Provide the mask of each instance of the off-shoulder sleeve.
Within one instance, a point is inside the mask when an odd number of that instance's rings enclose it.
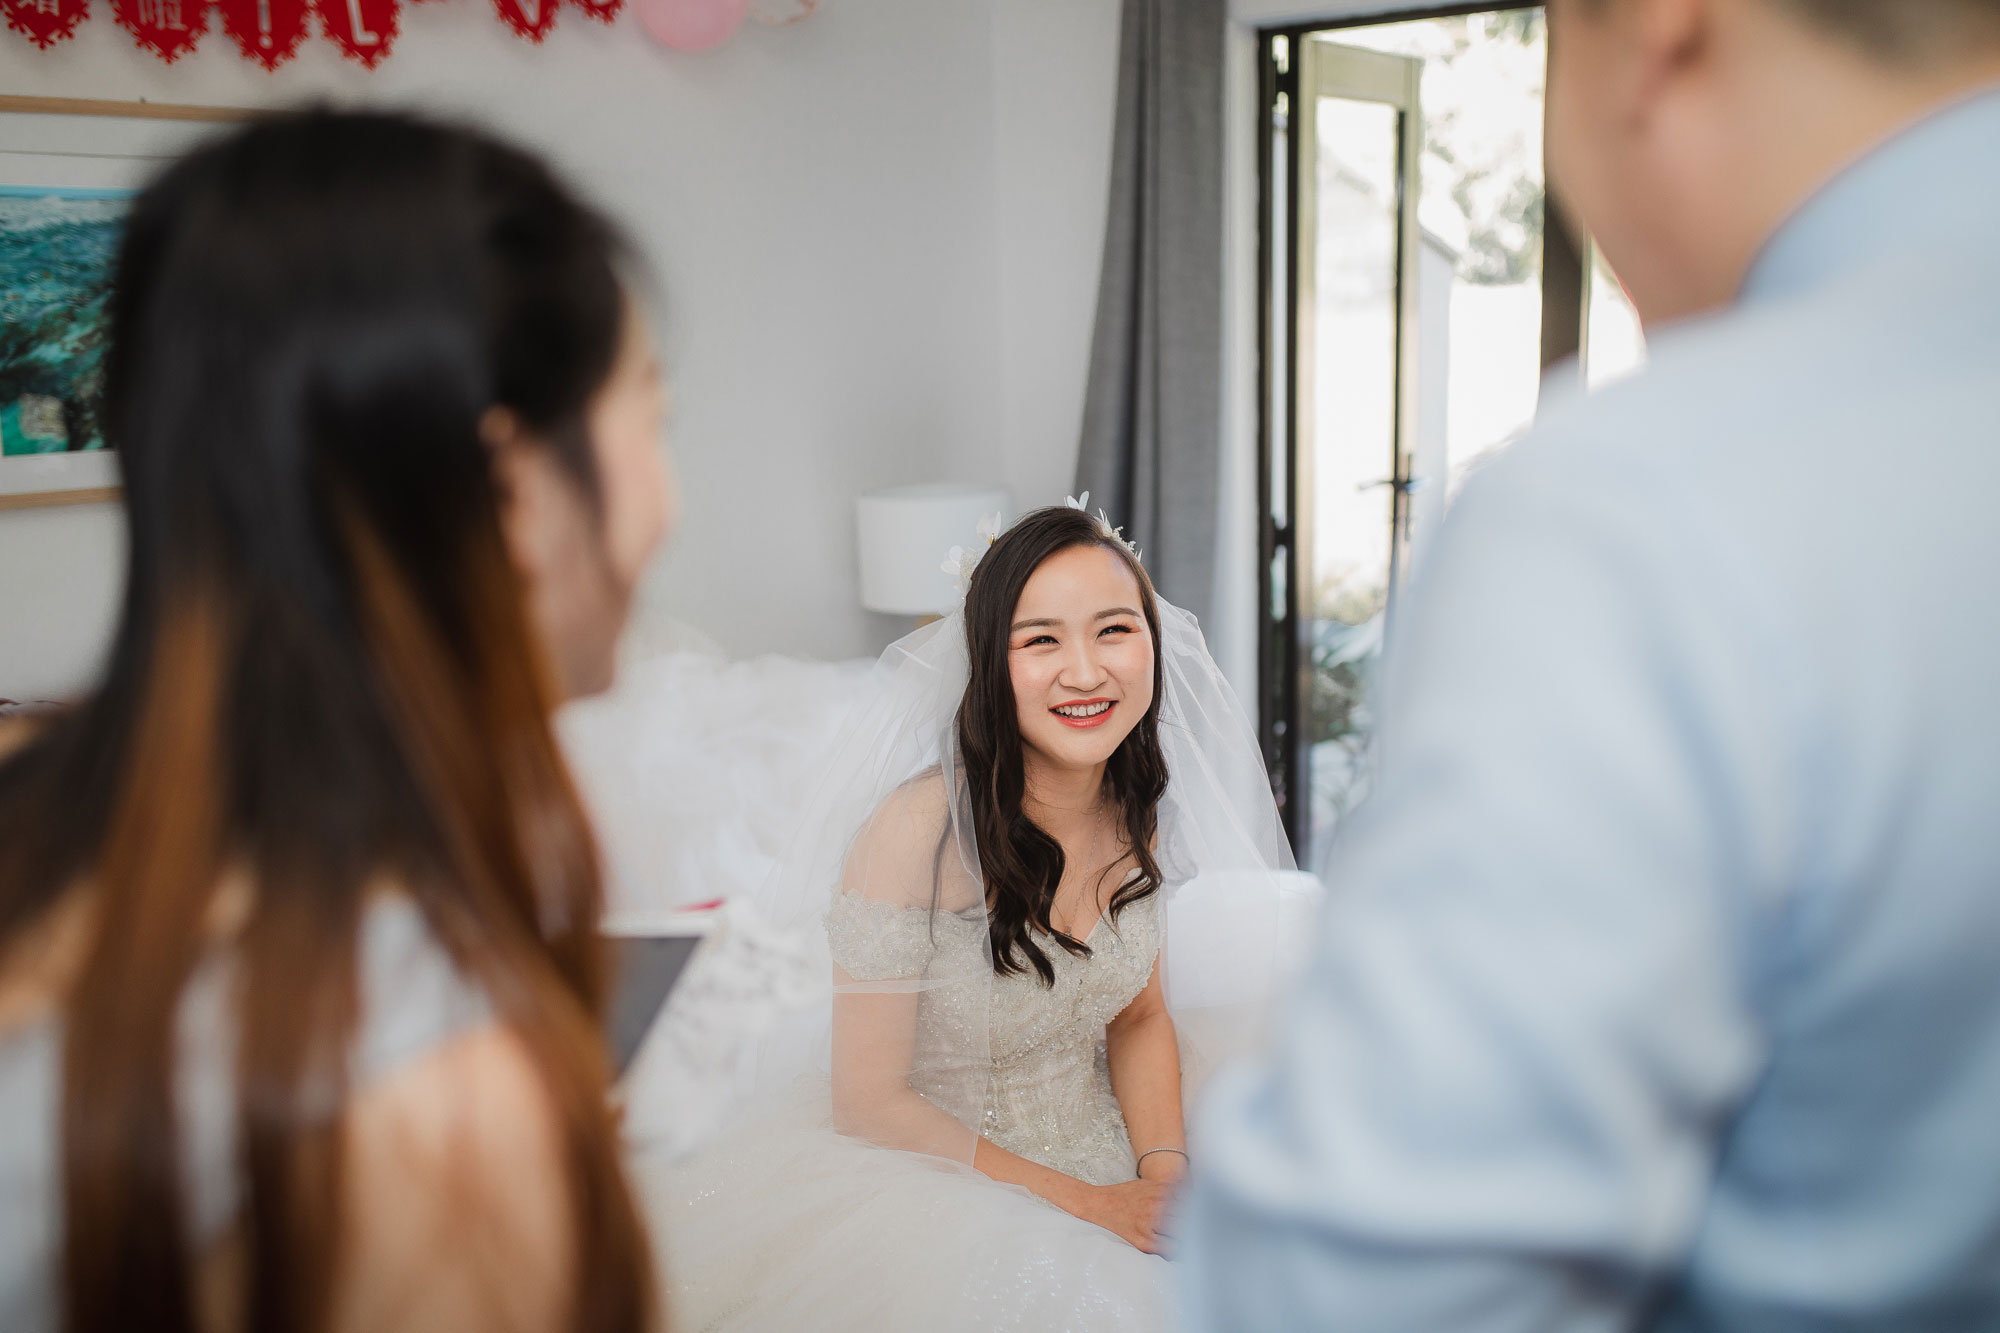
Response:
[[[832,960],[856,981],[872,981],[920,978],[947,939],[958,923],[943,914],[844,892],[836,895],[825,921]]]
[[[983,896],[978,878],[969,873],[952,837],[951,802],[942,777],[934,769],[897,789],[874,811],[855,838],[843,866],[841,886],[824,918],[832,959],[855,982],[928,980],[979,972],[984,965],[981,950],[985,936]]]

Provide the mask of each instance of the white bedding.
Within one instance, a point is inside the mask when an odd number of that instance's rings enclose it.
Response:
[[[676,651],[625,664],[613,693],[565,708],[557,727],[599,834],[607,869],[608,926],[630,926],[693,904],[755,894],[782,852],[849,717],[875,689],[872,661],[828,662],[770,656],[735,662],[708,651]]]

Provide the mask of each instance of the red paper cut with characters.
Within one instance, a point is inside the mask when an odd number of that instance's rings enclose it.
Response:
[[[138,45],[171,63],[194,48],[208,28],[211,8],[219,14],[221,28],[245,56],[272,72],[296,55],[309,36],[315,14],[322,34],[350,58],[372,70],[388,56],[399,35],[401,4],[428,3],[432,0],[108,0],[116,21],[131,33]],[[788,27],[815,14],[822,0],[782,0],[791,8],[780,16],[764,13],[754,0],[636,0],[637,30],[676,51],[694,52],[709,50],[728,40],[749,16],[765,27]],[[91,0],[0,0],[0,14],[7,26],[45,50],[71,37],[89,17]],[[626,8],[626,0],[493,0],[495,12],[518,36],[539,44],[546,38],[564,6],[573,6],[595,20],[609,24]]]
[[[371,69],[387,56],[399,31],[397,0],[313,0],[324,34],[342,48],[343,53]]]
[[[270,71],[295,55],[309,32],[310,12],[308,0],[213,0],[220,15],[222,30],[234,40],[246,58],[256,61]]]
[[[112,10],[116,20],[131,33],[139,45],[171,63],[193,49],[208,25],[209,0],[112,0]]]
[[[0,12],[4,12],[8,27],[30,38],[42,49],[46,49],[58,41],[72,37],[77,27],[88,16],[88,0],[0,0]]]
[[[537,44],[541,43],[553,25],[562,0],[494,0],[495,8],[500,18],[518,34]]]

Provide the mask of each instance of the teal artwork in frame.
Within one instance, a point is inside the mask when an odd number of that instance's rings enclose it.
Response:
[[[103,383],[111,277],[120,228],[131,190],[0,185],[0,458],[99,451],[107,448],[102,419]]]
[[[0,94],[0,524],[12,522],[2,511],[114,500],[120,478],[114,431],[105,429],[104,389],[111,279],[124,220],[138,191],[177,156],[247,113],[229,109]]]

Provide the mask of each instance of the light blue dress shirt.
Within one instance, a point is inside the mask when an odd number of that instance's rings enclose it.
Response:
[[[1560,408],[1466,486],[1401,609],[1383,674],[1376,794],[1337,842],[1316,950],[1263,1065],[1219,1083],[1195,1140],[1196,1184],[1180,1224],[1191,1326],[1203,1330],[2000,1329],[2000,90],[1937,114],[1871,154],[1813,198],[1767,247],[1734,310],[1662,337],[1646,374]]]

